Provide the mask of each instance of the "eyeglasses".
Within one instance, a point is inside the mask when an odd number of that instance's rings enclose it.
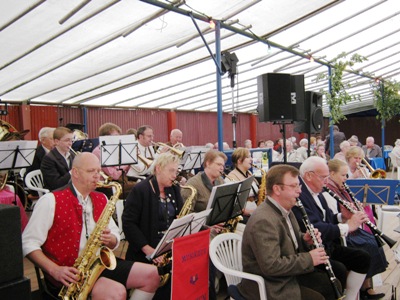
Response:
[[[329,176],[330,175],[324,176],[322,176],[318,174],[314,171],[309,171],[309,172],[314,174],[319,177],[319,179],[323,180],[324,182]]]
[[[302,189],[302,185],[300,184],[289,184],[291,185],[287,184],[279,183],[277,185],[287,186],[292,188],[295,189]]]

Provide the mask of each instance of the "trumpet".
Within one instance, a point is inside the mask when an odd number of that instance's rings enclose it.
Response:
[[[144,156],[143,156],[140,154],[137,155],[137,156],[140,161],[147,167],[145,168],[149,168],[152,165],[153,161],[154,160],[149,159]]]
[[[170,146],[164,143],[160,142],[152,142],[153,145],[159,147],[158,149],[166,147],[168,150],[169,151],[175,155],[179,156],[177,157],[182,157],[184,155],[185,151],[186,150],[181,150]],[[157,153],[159,153],[158,151],[157,149]]]
[[[80,152],[75,151],[71,146],[69,149],[76,157],[79,153],[80,154],[82,153]]]
[[[370,178],[375,179],[385,179],[387,175],[386,176],[386,171],[382,169],[373,169],[371,165],[363,158],[362,160],[365,165],[370,171],[371,173]]]

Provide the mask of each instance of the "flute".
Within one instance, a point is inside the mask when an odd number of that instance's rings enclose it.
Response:
[[[377,242],[380,247],[384,245],[385,241],[387,243],[390,248],[392,248],[396,243],[397,242],[393,240],[380,231],[375,224],[374,224],[369,220],[364,222],[364,224],[368,226],[375,237]],[[363,211],[362,207],[360,208],[361,203],[356,199],[354,197],[351,193],[352,192],[349,193],[352,199],[357,207],[358,210],[356,210],[346,201],[341,198],[335,193],[327,187],[324,187],[324,190],[330,195],[337,201],[345,207],[349,212],[354,214],[358,211]],[[346,190],[350,191],[350,190],[346,184],[344,184]]]
[[[302,216],[302,220],[304,224],[306,229],[310,236],[313,242],[313,244],[315,248],[319,248],[323,247],[323,245],[319,243],[314,231],[314,227],[311,223],[308,216],[306,211],[300,199],[296,198],[297,203],[297,207],[300,209]],[[338,300],[345,298],[345,295],[342,294],[339,288],[338,284],[338,280],[335,275],[334,273],[331,265],[329,259],[324,263],[324,264],[334,291],[335,295]]]

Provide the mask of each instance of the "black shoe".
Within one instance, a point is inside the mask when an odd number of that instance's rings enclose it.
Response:
[[[384,297],[385,297],[385,293],[369,294],[368,291],[369,290],[373,289],[370,287],[363,291],[360,290],[360,299],[367,300],[380,299]]]

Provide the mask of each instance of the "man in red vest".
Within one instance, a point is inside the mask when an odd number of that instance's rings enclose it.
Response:
[[[73,266],[76,259],[82,252],[104,208],[107,204],[107,199],[105,195],[94,191],[99,180],[101,167],[98,158],[90,152],[85,152],[76,156],[73,162],[71,172],[71,182],[65,189],[46,194],[36,204],[35,209],[25,230],[22,237],[24,255],[36,265],[40,267],[44,272],[48,287],[56,297],[63,285],[67,286],[77,282],[79,271]],[[127,299],[127,289],[135,288],[131,299],[152,299],[159,283],[159,275],[156,267],[152,265],[126,261],[118,259],[115,270],[104,270],[94,285],[91,293],[92,299]],[[107,228],[102,230],[101,239],[103,245],[115,250],[119,245],[120,237],[118,228],[111,217]]]

